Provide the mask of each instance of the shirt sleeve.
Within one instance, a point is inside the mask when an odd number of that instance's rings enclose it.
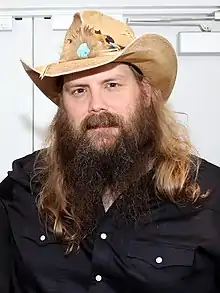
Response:
[[[205,243],[204,247],[207,252],[214,263],[215,267],[214,276],[215,281],[216,289],[219,289],[215,292],[220,292],[220,213],[219,211],[220,207],[220,203],[217,201],[215,201],[215,207],[211,206],[211,209],[207,210],[207,216],[209,213],[210,217],[204,217],[205,221],[203,223],[204,228],[203,237],[205,239]]]
[[[10,287],[11,271],[11,267],[10,238],[10,228],[7,214],[4,206],[2,201],[0,199],[0,292],[3,293],[7,293],[11,292]]]
[[[216,222],[215,224],[218,228],[218,236],[214,245],[215,245],[216,256],[215,261],[216,259],[216,275],[215,273],[217,287],[218,291],[216,292],[220,292],[220,213],[218,212],[216,212],[216,216],[215,220]]]

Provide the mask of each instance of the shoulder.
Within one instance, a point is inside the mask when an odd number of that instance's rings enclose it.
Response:
[[[0,223],[5,226],[5,232],[6,228],[7,222],[10,223],[11,228],[16,229],[20,229],[25,223],[20,224],[19,215],[25,215],[33,212],[33,206],[35,202],[35,196],[29,196],[33,194],[32,189],[31,180],[35,164],[39,151],[37,151],[23,157],[16,159],[12,162],[12,170],[8,172],[7,176],[4,180],[0,182]]]
[[[35,152],[28,154],[25,156],[15,159],[12,163],[12,170],[8,171],[8,175],[0,182],[0,200],[12,200],[13,195],[12,197],[14,186],[17,184],[25,188],[29,188],[30,184],[30,179],[33,172],[34,165],[38,155],[39,151],[35,151]]]
[[[38,152],[34,152],[23,157],[17,159],[12,162],[12,170],[8,172],[7,176],[0,184],[0,256],[0,279],[3,283],[0,282],[0,291],[8,285],[10,281],[10,260],[14,257],[16,252],[20,248],[19,243],[24,231],[28,226],[31,223],[38,220],[37,216],[37,212],[35,208],[35,200],[33,196],[30,196],[30,178],[37,156]],[[35,229],[31,225],[31,230]],[[14,250],[15,245],[18,247]]]
[[[204,159],[201,159],[201,161],[198,172],[198,180],[199,182],[204,188],[212,186],[219,185],[220,187],[220,167]]]
[[[220,167],[204,159],[201,159],[200,167],[199,167],[197,180],[199,184],[201,189],[201,193],[205,193],[209,190],[209,194],[206,203],[206,207],[220,213]]]

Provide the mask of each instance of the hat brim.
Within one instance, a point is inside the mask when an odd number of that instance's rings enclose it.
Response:
[[[109,53],[108,55],[65,62],[52,63],[34,68],[30,66],[22,60],[20,60],[25,70],[36,86],[52,101],[59,106],[59,99],[60,95],[57,83],[57,77],[91,69],[105,65],[114,62],[122,62],[131,63],[138,67],[147,78],[153,86],[161,90],[165,101],[168,99],[173,89],[175,83],[177,71],[177,59],[175,51],[169,41],[157,34],[145,34],[137,38],[122,50],[116,53]],[[43,73],[43,79],[41,77]]]

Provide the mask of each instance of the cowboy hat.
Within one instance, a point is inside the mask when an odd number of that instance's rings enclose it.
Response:
[[[168,99],[173,89],[176,78],[177,70],[177,59],[175,51],[170,42],[160,35],[154,34],[145,34],[139,37],[135,37],[133,30],[125,23],[112,17],[95,10],[85,10],[74,14],[72,23],[66,33],[62,50],[58,63],[47,64],[33,68],[21,60],[23,67],[36,86],[52,101],[59,106],[60,92],[57,80],[61,76],[87,70],[114,62],[123,62],[132,64],[139,69],[142,73],[147,78],[151,85],[161,90],[165,101]]]

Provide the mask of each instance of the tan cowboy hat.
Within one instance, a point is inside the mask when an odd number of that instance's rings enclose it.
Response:
[[[24,68],[29,76],[38,88],[50,99],[59,106],[60,91],[57,80],[59,76],[65,75],[87,70],[114,62],[124,62],[132,64],[137,67],[153,86],[162,91],[165,101],[169,98],[175,83],[177,71],[177,57],[174,49],[168,40],[159,35],[153,34],[145,34],[136,38],[134,32],[127,24],[95,10],[85,10],[74,14],[72,23],[66,33],[62,51],[59,62],[33,68],[28,65],[23,61],[21,61]]]

